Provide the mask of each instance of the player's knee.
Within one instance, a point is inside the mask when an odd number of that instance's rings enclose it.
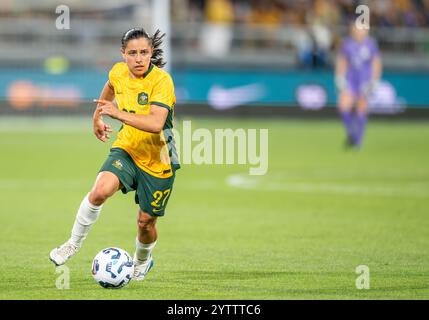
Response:
[[[338,102],[338,107],[340,111],[347,111],[352,108],[353,104],[353,98],[350,93],[347,92],[349,91],[344,90],[340,95]]]
[[[368,104],[366,100],[367,99],[362,99],[358,101],[357,108],[358,113],[362,114],[366,114],[368,109]]]
[[[145,216],[139,216],[137,220],[138,228],[144,231],[150,231],[154,229],[155,227],[156,222],[156,218],[149,217]]]
[[[146,231],[150,231],[154,228],[154,224],[146,220],[140,220],[139,218],[138,223],[139,229]]]
[[[95,205],[100,205],[104,203],[112,194],[112,192],[111,188],[107,185],[103,183],[98,183],[92,190],[89,197],[90,202],[94,204]]]

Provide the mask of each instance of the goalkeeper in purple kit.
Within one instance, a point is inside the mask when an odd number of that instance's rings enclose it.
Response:
[[[336,61],[336,68],[335,81],[339,92],[338,103],[338,107],[347,135],[347,146],[360,148],[361,147],[367,121],[368,109],[368,98],[377,86],[381,76],[382,70],[382,64],[379,50],[376,41],[368,35],[368,30],[357,28],[353,22],[350,29],[350,36],[344,39]]]

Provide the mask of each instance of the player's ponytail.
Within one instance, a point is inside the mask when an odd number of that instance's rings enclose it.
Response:
[[[165,67],[166,63],[163,59],[163,51],[160,47],[162,43],[162,40],[165,35],[165,33],[162,34],[160,30],[157,30],[151,38],[143,28],[133,28],[124,33],[121,42],[123,51],[125,49],[129,41],[134,39],[145,38],[149,40],[153,48],[153,54],[150,62],[160,68]]]
[[[158,29],[152,37],[151,39],[153,50],[153,56],[152,54],[151,62],[158,67],[163,68],[166,64],[166,63],[163,59],[163,54],[164,50],[159,47],[161,46],[163,37],[167,34],[163,33],[160,33],[162,32]]]

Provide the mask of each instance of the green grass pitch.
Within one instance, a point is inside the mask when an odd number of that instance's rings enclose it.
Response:
[[[118,246],[133,254],[136,231],[136,206],[133,201],[133,194],[118,194],[108,201],[80,252],[67,265],[70,269],[70,290],[58,290],[54,284],[59,276],[48,258],[48,252],[68,238],[80,201],[90,189],[99,168],[108,154],[109,146],[98,142],[92,134],[90,119],[59,120],[5,119],[0,120],[0,227],[0,299],[429,299],[429,122],[404,122],[370,121],[364,147],[361,151],[344,151],[343,146],[343,130],[339,121],[193,119],[192,128],[269,128],[269,172],[265,177],[246,176],[249,165],[187,165],[178,171],[174,190],[165,217],[158,222],[159,240],[154,252],[155,266],[144,282],[133,282],[121,290],[105,290],[95,283],[90,272],[92,259],[99,250],[109,246]],[[356,289],[356,268],[359,264],[368,266],[370,273],[370,290]],[[230,185],[231,177],[238,183]]]

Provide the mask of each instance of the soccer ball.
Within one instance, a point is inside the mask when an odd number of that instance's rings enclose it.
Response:
[[[129,254],[124,250],[119,248],[112,247],[101,250],[93,259],[92,268],[92,274],[96,282],[100,284],[104,288],[121,288],[128,284],[132,279],[134,268],[133,261]]]

